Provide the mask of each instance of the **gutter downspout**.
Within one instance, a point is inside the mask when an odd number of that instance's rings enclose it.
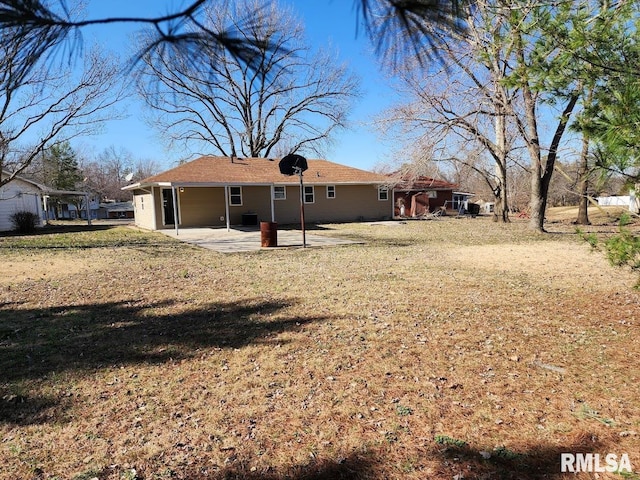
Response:
[[[174,216],[174,223],[176,236],[180,235],[179,234],[179,226],[178,211],[177,196],[176,187],[172,185],[172,192]]]
[[[227,232],[230,232],[230,220],[229,216],[230,212],[229,211],[229,186],[225,184],[224,190],[225,188],[225,213]]]

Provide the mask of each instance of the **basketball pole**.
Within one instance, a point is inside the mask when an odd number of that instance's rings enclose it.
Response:
[[[303,248],[306,248],[306,232],[305,228],[304,207],[304,196],[303,173],[303,169],[296,167],[297,174],[299,175],[300,181],[300,206],[301,226],[303,241]]]

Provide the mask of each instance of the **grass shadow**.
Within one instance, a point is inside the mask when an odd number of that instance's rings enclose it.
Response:
[[[84,305],[64,305],[56,308],[22,309],[16,305],[6,304],[0,307],[0,421],[15,423],[41,422],[43,418],[41,411],[51,411],[53,399],[33,397],[21,391],[24,382],[42,381],[51,375],[80,370],[92,371],[101,368],[131,364],[154,364],[194,356],[202,348],[238,349],[251,344],[276,342],[275,337],[282,332],[298,330],[308,323],[326,320],[323,316],[305,317],[274,317],[280,310],[291,305],[294,301],[249,300],[231,303],[218,302],[174,314],[165,312],[173,310],[174,304],[169,301],[150,304],[138,304],[134,302],[109,302]]]
[[[37,228],[26,236],[35,237],[44,236],[54,234],[62,234],[86,232],[95,232],[109,230],[119,227],[118,225],[106,224],[97,224],[87,225],[86,222],[84,224],[70,225],[67,224],[63,225],[50,224]],[[26,234],[14,231],[4,231],[0,233],[0,237],[19,237],[24,236]]]
[[[221,467],[208,463],[202,464],[196,463],[177,470],[165,468],[163,477],[184,480],[327,480],[360,480],[382,478],[375,473],[380,461],[371,454],[366,454],[353,454],[349,456],[333,459],[315,458],[304,464],[280,467],[276,468],[270,467],[263,468],[251,467],[251,461],[238,459],[232,455],[227,465]],[[137,478],[158,478],[153,468],[141,468],[137,473]],[[105,469],[97,478],[111,478],[109,469]]]
[[[522,452],[502,447],[491,449],[479,449],[473,448],[461,442],[457,445],[448,444],[440,445],[432,450],[432,454],[440,457],[441,468],[439,473],[442,477],[472,479],[525,480],[560,479],[565,478],[567,473],[561,471],[561,453],[592,453],[610,451],[615,447],[600,439],[597,435],[585,432],[569,444],[557,445],[539,445],[533,446]],[[583,478],[579,475],[571,474],[573,478]],[[590,473],[585,478],[592,478]]]
[[[61,399],[48,395],[27,395],[8,393],[6,388],[0,388],[0,424],[9,424],[21,426],[35,425],[47,423],[51,421],[61,422],[65,418],[65,413],[71,406],[69,399]]]

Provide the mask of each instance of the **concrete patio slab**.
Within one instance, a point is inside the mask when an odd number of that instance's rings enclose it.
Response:
[[[277,231],[277,247],[261,247],[261,232],[255,229],[233,228],[229,231],[225,228],[185,228],[179,230],[177,236],[175,230],[160,230],[161,233],[184,242],[223,253],[231,253],[246,252],[262,250],[270,250],[281,248],[303,247],[302,231],[285,229]],[[311,234],[307,230],[306,235],[306,247],[325,247],[361,243],[350,240]]]

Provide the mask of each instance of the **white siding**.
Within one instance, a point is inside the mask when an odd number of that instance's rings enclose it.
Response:
[[[19,179],[15,179],[0,188],[0,231],[9,231],[14,228],[10,216],[19,211],[30,211],[37,215],[40,220],[38,226],[42,224],[42,199],[40,190],[34,185]]]
[[[630,196],[610,196],[608,197],[597,197],[598,205],[603,206],[631,206],[631,200]]]

